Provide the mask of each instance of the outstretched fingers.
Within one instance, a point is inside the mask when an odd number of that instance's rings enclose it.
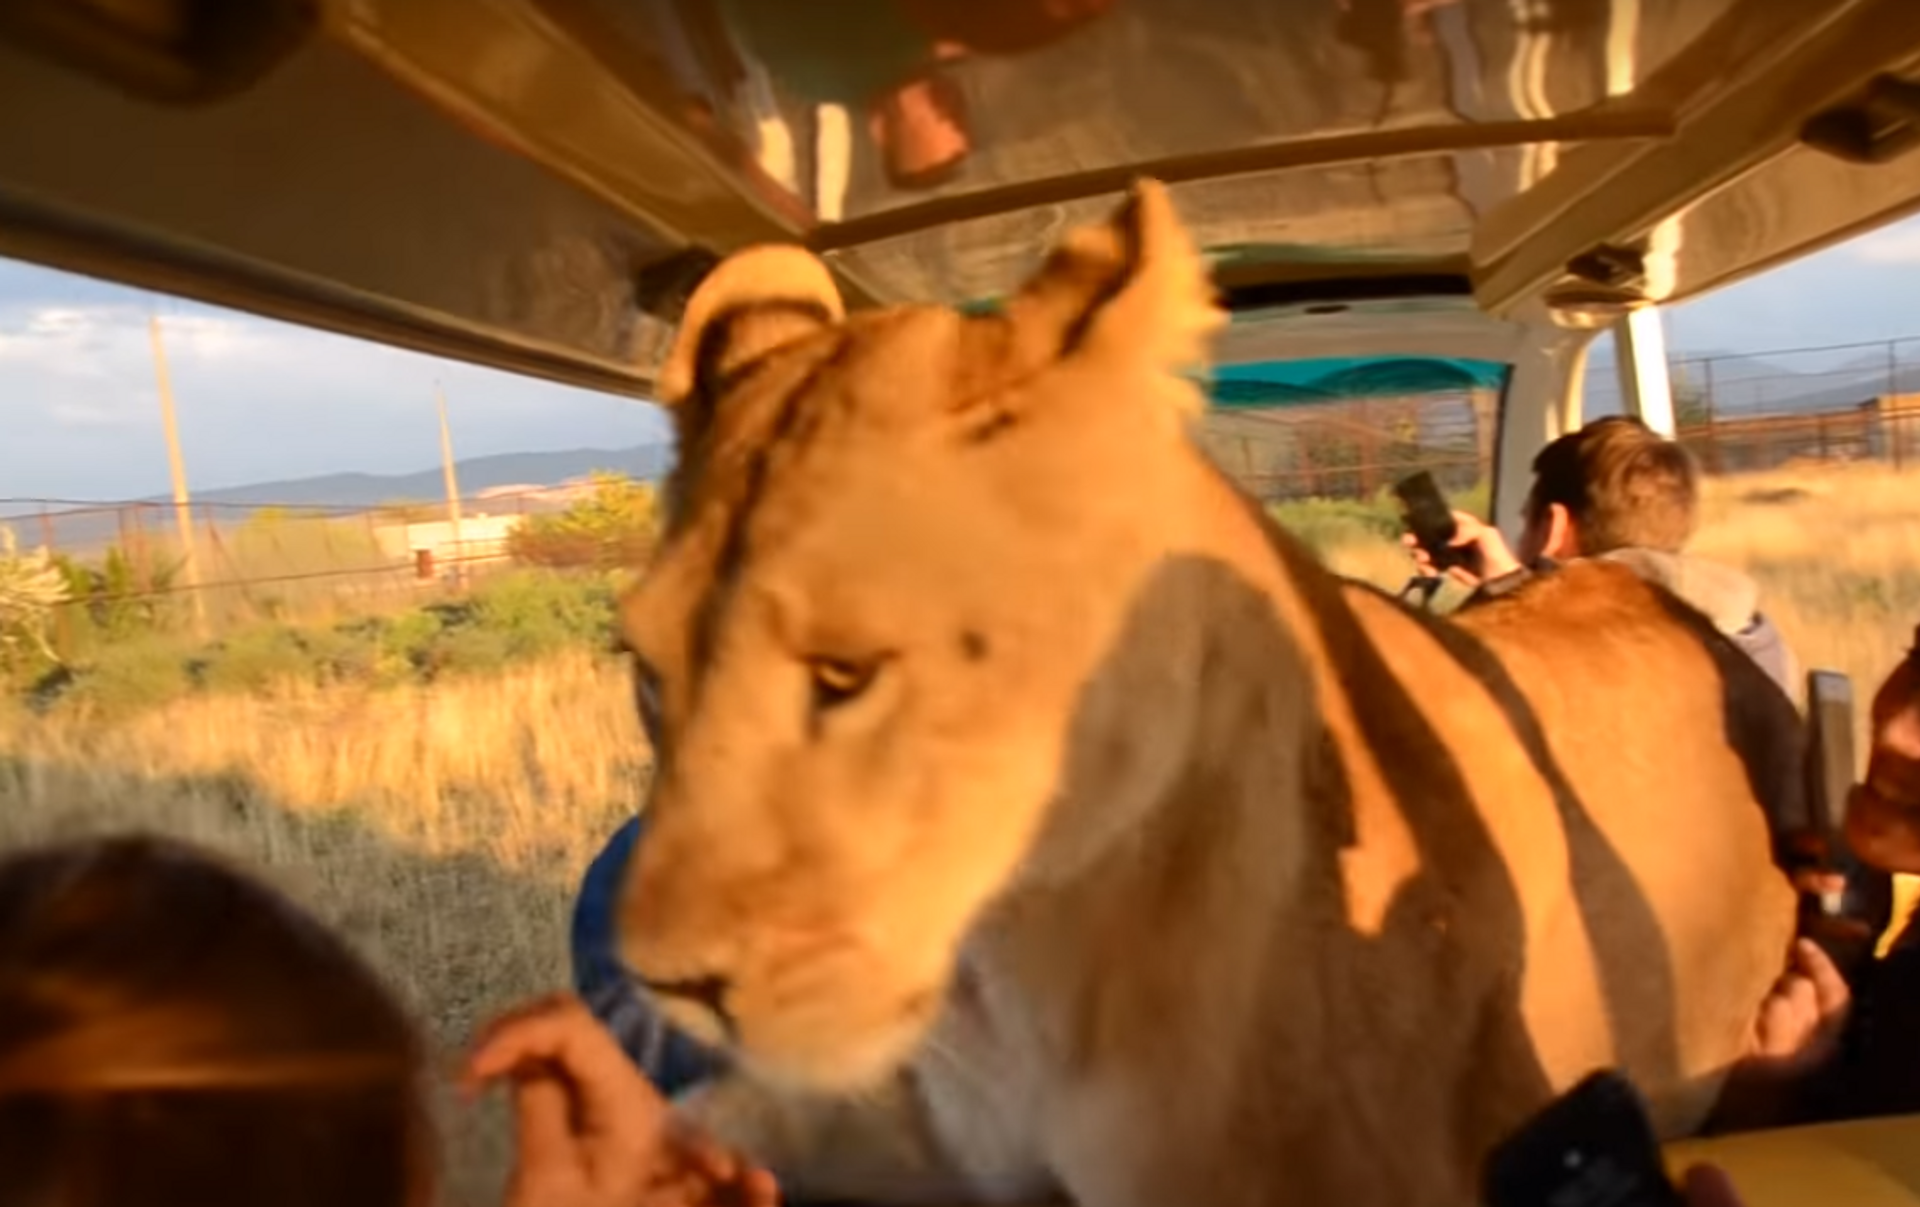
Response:
[[[1824,949],[1812,940],[1803,938],[1795,942],[1793,949],[1793,967],[1811,986],[1818,1015],[1824,1021],[1835,1020],[1846,1012],[1851,1002],[1851,991],[1845,978]]]
[[[462,1083],[470,1095],[501,1079],[555,1081],[571,1092],[577,1130],[657,1131],[667,1124],[671,1108],[657,1090],[635,1069],[616,1043],[576,996],[558,995],[536,1001],[502,1017],[486,1029],[468,1060]]]

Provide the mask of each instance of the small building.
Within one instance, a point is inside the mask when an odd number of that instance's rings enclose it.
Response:
[[[478,512],[461,517],[458,542],[454,538],[452,525],[448,519],[375,525],[374,535],[384,557],[398,563],[444,567],[481,565],[506,561],[510,557],[509,542],[511,534],[524,520],[520,515],[494,515]]]

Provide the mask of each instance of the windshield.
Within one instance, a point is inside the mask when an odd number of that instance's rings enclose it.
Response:
[[[1262,361],[1216,367],[1207,384],[1211,406],[1203,437],[1215,460],[1255,496],[1270,501],[1344,495],[1368,496],[1413,472],[1429,470],[1449,492],[1467,492],[1484,483],[1490,474],[1497,412],[1512,366],[1498,361],[1419,355],[1382,355]]]

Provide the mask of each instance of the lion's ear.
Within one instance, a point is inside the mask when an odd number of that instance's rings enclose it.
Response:
[[[813,254],[798,246],[770,244],[743,249],[724,260],[694,289],[657,382],[659,400],[670,407],[681,407],[701,386],[707,386],[781,346],[843,320],[845,306],[827,267]]]
[[[1058,325],[1060,357],[1084,354],[1133,359],[1154,368],[1174,371],[1204,366],[1211,335],[1225,319],[1215,302],[1209,272],[1174,210],[1165,188],[1158,181],[1142,180],[1107,222],[1072,231],[1008,306],[1009,317],[1020,324]]]

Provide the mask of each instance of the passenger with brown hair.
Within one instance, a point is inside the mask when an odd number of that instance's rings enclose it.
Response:
[[[1476,589],[1469,605],[1500,596],[1554,563],[1582,557],[1615,561],[1670,590],[1705,615],[1797,701],[1801,690],[1796,663],[1782,636],[1758,608],[1758,588],[1751,577],[1734,568],[1685,553],[1698,525],[1699,471],[1685,447],[1660,435],[1635,418],[1611,415],[1546,444],[1533,461],[1534,483],[1522,510],[1525,526],[1517,556],[1496,528],[1465,512],[1455,512],[1457,546],[1471,546],[1477,554],[1478,570],[1451,569],[1450,576]],[[1414,559],[1426,568],[1431,562],[1416,547]]]
[[[279,1207],[425,1204],[431,1198],[433,1144],[421,1092],[423,1048],[405,1016],[367,968],[333,935],[276,893],[188,847],[162,840],[126,837],[34,850],[0,864],[0,1205],[275,1204]]]
[[[434,1201],[434,1146],[425,1096],[426,1057],[421,1039],[374,973],[338,938],[279,894],[199,850],[164,839],[95,839],[0,858],[0,1207],[253,1207],[419,1207]],[[520,1147],[508,1207],[659,1207],[717,1201],[770,1206],[778,1197],[768,1175],[710,1143],[672,1128],[667,1108],[578,1002],[548,1001],[497,1024],[473,1058],[469,1083],[508,1082],[513,1094]]]

